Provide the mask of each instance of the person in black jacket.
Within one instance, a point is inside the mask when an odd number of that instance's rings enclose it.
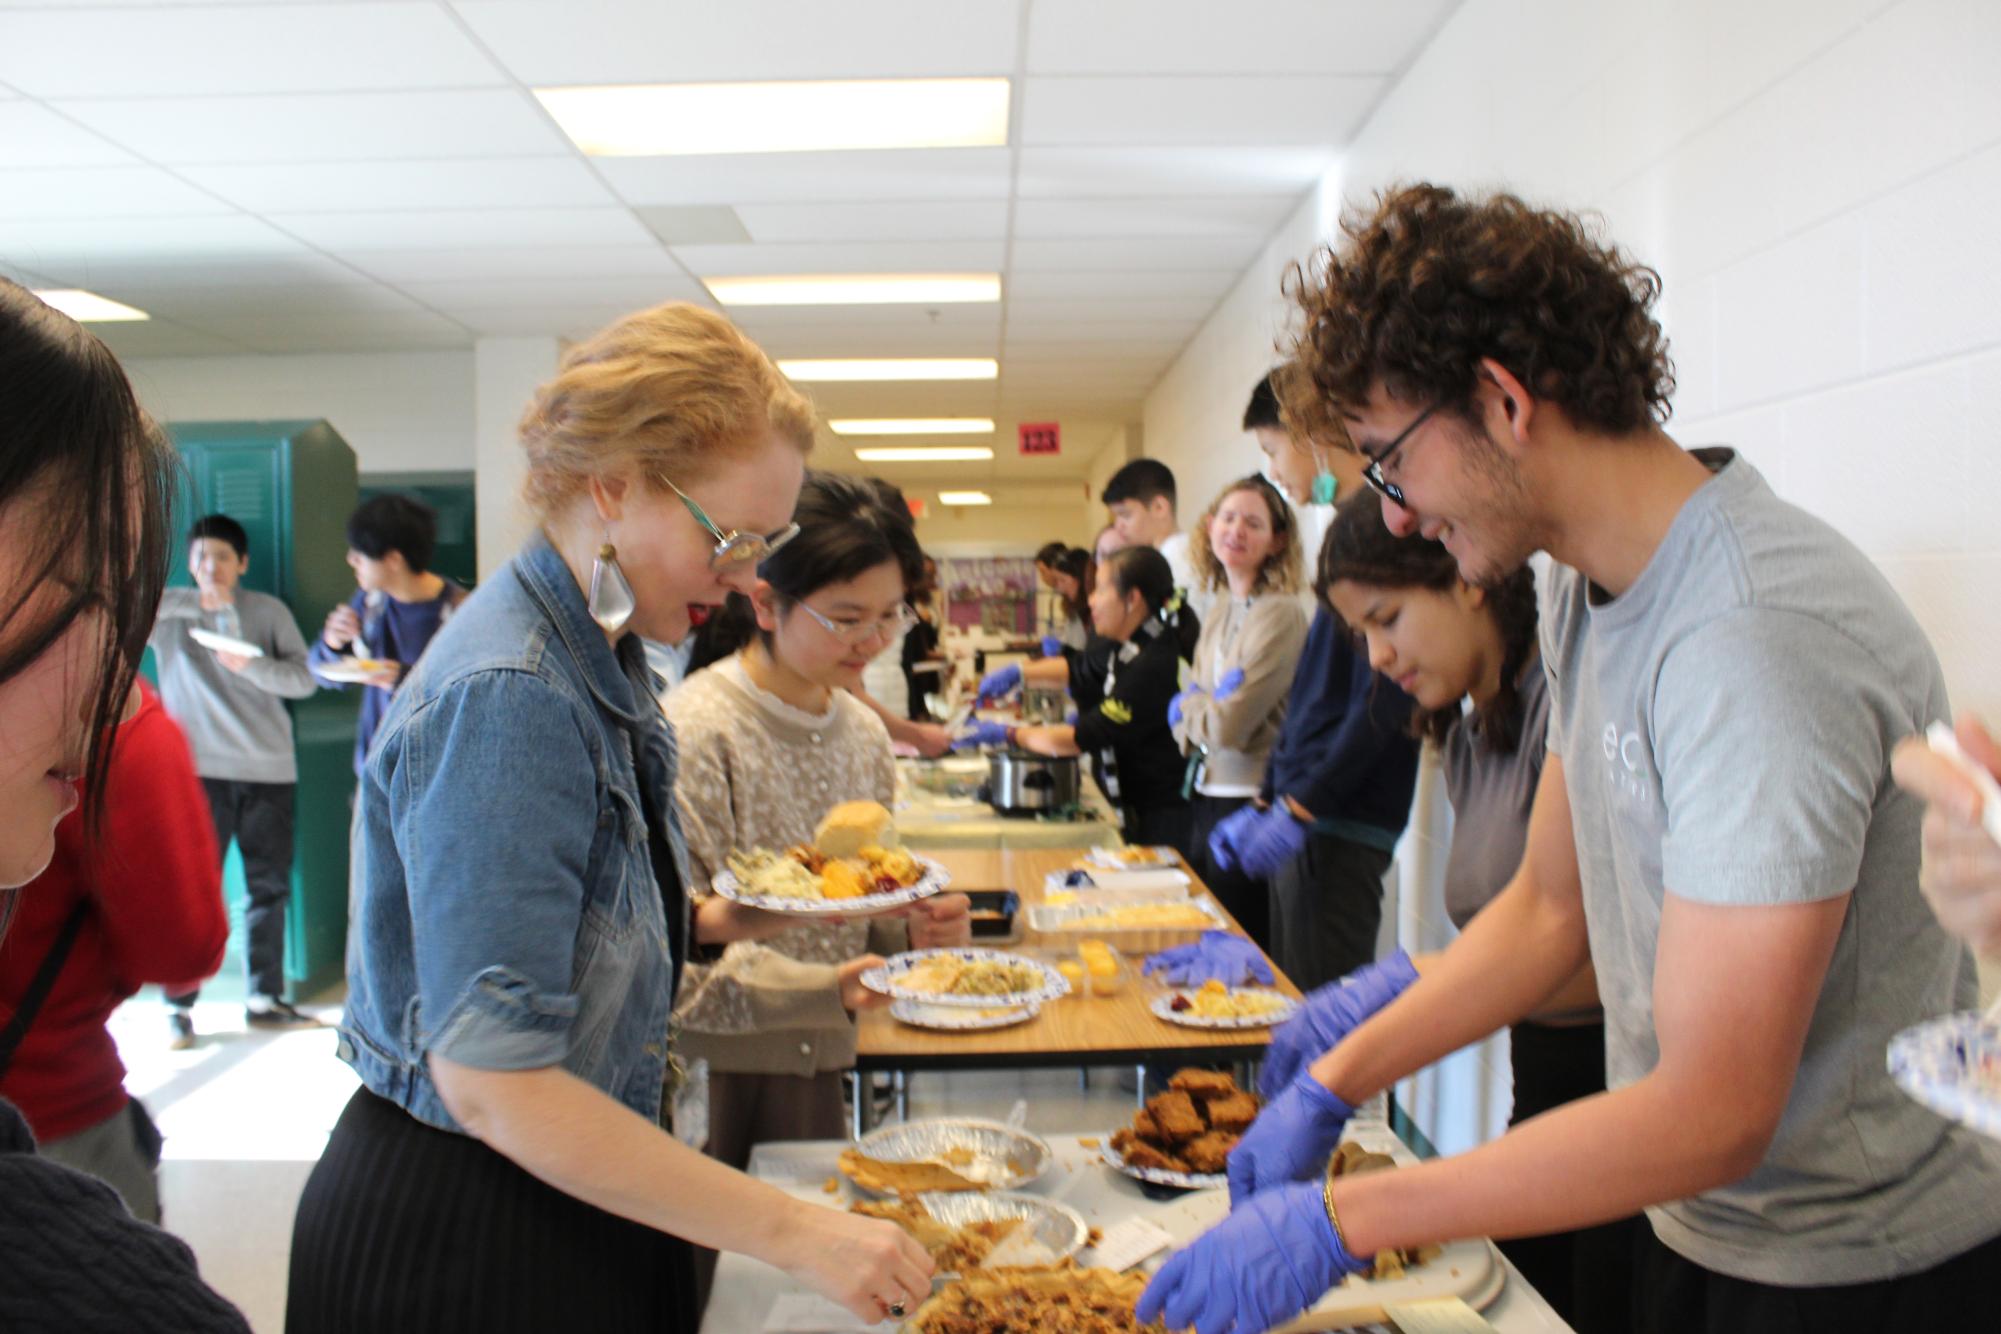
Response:
[[[1152,547],[1138,546],[1121,550],[1099,566],[1089,602],[1096,633],[1120,645],[1111,656],[1102,696],[1072,724],[1021,727],[981,724],[1002,734],[982,741],[1001,741],[1036,753],[1055,756],[1091,754],[1100,788],[1120,813],[1123,838],[1132,844],[1172,846],[1185,856],[1189,850],[1190,808],[1182,789],[1183,763],[1167,719],[1167,706],[1178,689],[1179,651],[1173,620],[1174,582],[1169,562]]]
[[[99,339],[16,284],[0,278],[0,521],[0,772],[0,938],[4,936],[18,888],[39,876],[55,852],[54,826],[79,803],[78,780],[91,778],[83,800],[87,831],[100,828],[113,727],[125,711],[165,580],[170,540],[168,509],[177,474],[172,447],[140,408],[122,368]],[[26,1123],[12,1104],[0,1099],[0,1325],[10,1331],[192,1331],[249,1331],[243,1316],[202,1282],[186,1243],[133,1217],[110,1185],[39,1156]],[[64,960],[68,934],[0,1025],[0,1067],[29,1026]]]

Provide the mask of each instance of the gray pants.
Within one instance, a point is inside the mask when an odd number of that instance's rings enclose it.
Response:
[[[38,1147],[43,1157],[94,1176],[110,1185],[119,1193],[134,1218],[157,1225],[161,1218],[157,1178],[160,1136],[139,1100],[131,1099],[120,1111],[96,1125],[66,1137],[41,1143]]]
[[[1282,969],[1302,991],[1309,991],[1374,960],[1382,915],[1383,877],[1391,860],[1391,853],[1327,834],[1311,833],[1301,853],[1274,873],[1270,888],[1272,954]]]

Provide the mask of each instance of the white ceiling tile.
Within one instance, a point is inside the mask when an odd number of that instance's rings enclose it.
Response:
[[[758,204],[741,206],[735,210],[753,240],[760,243],[857,241],[982,240],[1005,238],[1007,229],[1007,207],[1004,200],[932,202]]]
[[[0,103],[0,169],[110,165],[133,163],[133,156],[98,134],[44,107],[25,101]]]
[[[612,308],[627,311],[671,301],[706,300],[705,289],[689,278],[653,275],[547,278],[508,277],[471,280],[400,283],[397,289],[423,304],[471,323],[470,315],[489,311],[558,310],[571,307]]]
[[[187,218],[27,220],[0,221],[0,250],[20,263],[40,268],[88,263],[98,256],[115,256],[126,262],[144,261],[156,263],[195,259],[280,254],[299,251],[300,245],[260,220],[239,215]]]
[[[998,332],[1004,303],[949,303],[931,307],[908,304],[886,304],[847,306],[741,307],[731,311],[732,320],[747,331],[768,330],[818,330],[836,328],[920,330],[933,327],[972,328]]]
[[[420,312],[419,303],[390,287],[375,283],[358,283],[342,285],[280,286],[184,286],[160,287],[131,291],[128,298],[156,317],[204,326],[214,318],[271,319],[324,318]]]
[[[1006,332],[1006,346],[1012,352],[1024,352],[1031,355],[1052,345],[1079,343],[1138,345],[1159,342],[1172,342],[1178,347],[1199,330],[1199,323],[1193,320],[1182,323],[1163,323],[1136,321],[1074,322],[1051,321],[1034,322],[1010,317]],[[1107,316],[1114,312],[1099,312]]]
[[[838,273],[855,274],[998,272],[1003,264],[1004,246],[1000,241],[944,241],[936,242],[674,246],[673,253],[691,272],[705,276]]]
[[[77,219],[218,214],[234,214],[236,208],[158,168],[142,166],[121,167],[12,170],[0,172],[0,219]]]
[[[446,12],[430,5],[362,4],[297,4],[293,5],[238,5],[147,11],[81,9],[28,11],[9,16],[0,50],[0,77],[30,96],[45,99],[103,96],[132,97],[500,86],[508,81]]]
[[[180,174],[247,210],[270,213],[397,209],[455,208],[578,207],[615,204],[616,199],[585,163],[573,157],[492,158],[433,161],[188,166]]]
[[[1347,142],[1386,89],[1389,80],[1372,76],[1258,76],[1053,77],[1027,79],[1023,88],[1019,142],[1024,145],[1200,146],[1237,144],[1323,146]]]
[[[339,261],[295,244],[293,250],[271,253],[176,257],[169,261],[136,252],[129,254],[108,250],[86,255],[58,275],[74,285],[106,284],[106,295],[128,290],[142,295],[156,291],[180,292],[193,288],[278,287],[371,284],[376,280]]]
[[[1069,239],[1135,237],[1235,237],[1248,242],[1262,242],[1299,205],[1296,196],[1247,195],[1179,198],[1066,200],[1058,199],[1024,199],[1017,204],[1014,227],[1017,237],[1036,239]]]
[[[596,167],[626,202],[642,205],[730,204],[739,206],[762,203],[922,200],[1005,199],[1009,190],[1009,148],[964,148],[599,159]]]
[[[1022,148],[1018,194],[1023,198],[1082,198],[1187,196],[1298,195],[1317,184],[1336,158],[1333,147],[1272,147]]]
[[[725,4],[636,4],[626,0],[486,0],[455,5],[461,17],[511,72],[530,85],[727,81],[1005,74],[1014,67],[1019,0],[979,0],[951,4],[947,15],[934,0],[844,0],[838,4],[801,3],[797,0],[733,0]]]
[[[251,350],[244,345],[207,332],[171,323],[155,320],[144,322],[97,323],[92,328],[116,356],[122,359],[150,357],[232,355]],[[137,385],[144,403],[146,385],[142,382]]]
[[[351,314],[316,318],[258,315],[209,317],[200,322],[200,329],[264,351],[281,352],[332,351],[372,348],[389,349],[469,345],[473,336],[463,326],[428,311],[399,313]]]
[[[1012,297],[1047,298],[1080,301],[1126,296],[1149,298],[1219,298],[1238,277],[1238,270],[1175,270],[1171,271],[1084,271],[1015,273],[1008,278],[1008,289]]]
[[[1026,65],[1030,74],[1175,73],[1389,73],[1406,65],[1459,2],[1453,0],[1267,0],[1234,6],[1224,15],[1208,0],[1043,0],[1031,10]]]
[[[518,278],[686,276],[663,247],[653,246],[545,246],[510,248],[479,248],[357,252],[352,261],[355,267],[386,283],[409,283]]]
[[[269,215],[271,222],[315,246],[344,255],[381,250],[395,250],[602,245],[613,246],[644,245],[652,236],[626,208],[611,207],[583,209],[459,209]]]
[[[1100,367],[1118,365],[1156,365],[1178,353],[1186,342],[1181,338],[1105,341],[1068,340],[1023,342],[1010,338],[1001,353],[1004,366],[1010,374],[1033,370],[1057,371],[1080,366]]]
[[[537,156],[565,151],[568,144],[526,93],[518,90],[466,90],[138,100],[117,99],[58,102],[58,109],[151,160],[167,164],[281,163]]]
[[[574,337],[586,335],[652,303],[573,303],[567,306],[539,306],[512,308],[490,308],[452,313],[454,319],[481,336],[529,336],[548,335]]]
[[[1081,298],[1062,294],[1025,294],[1017,290],[1010,293],[1005,304],[1011,328],[1017,321],[1025,325],[1122,321],[1141,321],[1174,324],[1200,323],[1214,309],[1214,299],[1207,295],[1122,293],[1114,299],[1102,296]]]
[[[1053,240],[1016,239],[1011,252],[1011,271],[1138,268],[1142,269],[1187,268],[1214,269],[1247,266],[1265,240],[1261,234],[1241,234],[1233,236],[1131,237]]]

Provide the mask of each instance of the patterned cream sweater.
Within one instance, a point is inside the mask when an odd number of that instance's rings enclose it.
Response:
[[[879,718],[846,692],[835,692],[829,709],[818,717],[794,708],[752,684],[739,657],[730,657],[691,676],[665,699],[665,714],[675,730],[681,764],[675,790],[687,843],[694,892],[704,892],[731,850],[808,843],[829,807],[853,799],[893,802],[896,773],[887,732]],[[802,923],[762,942],[732,942],[716,963],[687,967],[676,1006],[684,1055],[707,1058],[713,1071],[806,1075],[853,1066],[857,1027],[839,999],[835,965],[870,952],[889,954],[906,948],[907,933],[901,920],[890,922]]]

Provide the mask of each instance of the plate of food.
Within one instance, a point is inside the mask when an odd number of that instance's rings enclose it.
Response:
[[[1226,1188],[1225,1164],[1229,1153],[1254,1120],[1261,1105],[1256,1095],[1240,1089],[1228,1073],[1190,1068],[1171,1076],[1168,1090],[1149,1099],[1130,1124],[1107,1137],[1100,1146],[1100,1158],[1114,1170],[1144,1183],[1184,1190]]]
[[[1939,1114],[1994,1138],[2001,1138],[2001,1028],[1973,1011],[1932,1020],[1899,1033],[1889,1044],[1886,1061],[1893,1080],[1914,1099]]]
[[[266,656],[264,649],[255,644],[237,637],[222,634],[197,626],[190,626],[187,633],[197,644],[216,652],[247,658],[260,658]]]
[[[833,808],[816,827],[814,842],[779,851],[766,848],[732,851],[711,884],[722,898],[767,911],[805,916],[862,915],[884,911],[935,894],[951,882],[943,866],[900,847],[889,812],[876,801],[846,802]]]
[[[1298,1007],[1293,999],[1275,990],[1257,987],[1231,988],[1214,979],[1197,988],[1176,990],[1156,997],[1149,1006],[1152,1013],[1166,1022],[1192,1028],[1218,1030],[1238,1030],[1275,1026],[1292,1017]]]
[[[925,949],[899,954],[861,974],[861,984],[881,994],[936,1004],[982,1008],[1011,1008],[1041,1004],[1068,994],[1071,988],[1059,972],[1048,964],[1004,951],[973,947]]]
[[[393,660],[359,656],[347,656],[327,664],[317,664],[312,668],[318,676],[326,680],[350,684],[361,684],[370,683],[377,677],[386,672],[396,670],[400,665]]]
[[[865,1136],[839,1156],[839,1171],[859,1190],[868,1194],[902,1196],[932,1192],[1016,1190],[1040,1178],[1054,1159],[1048,1142],[1018,1127],[974,1118],[930,1118],[883,1127]]]
[[[900,998],[890,1005],[890,1016],[905,1024],[927,1030],[953,1032],[984,1031],[1014,1026],[1034,1018],[1040,1013],[1040,1005],[971,1008],[963,1006],[935,1004]]]
[[[891,1200],[863,1201],[850,1206],[850,1212],[896,1223],[928,1251],[939,1275],[955,1275],[981,1269],[990,1255],[1009,1264],[1055,1264],[1076,1254],[1084,1246],[1090,1229],[1081,1215],[1070,1206],[1041,1197],[1010,1192],[931,1192]]]
[[[1141,1324],[1133,1311],[1148,1282],[1146,1274],[1078,1267],[1072,1260],[1053,1266],[978,1269],[938,1288],[904,1326],[908,1334],[966,1334],[970,1331],[1029,1330],[1052,1334],[1089,1329],[1094,1334],[1146,1334],[1163,1329],[1159,1324]]]
[[[1184,897],[1100,903],[1087,899],[1066,903],[1033,905],[1028,911],[1028,926],[1040,933],[1196,932],[1228,928],[1213,899],[1205,895],[1192,899]]]

